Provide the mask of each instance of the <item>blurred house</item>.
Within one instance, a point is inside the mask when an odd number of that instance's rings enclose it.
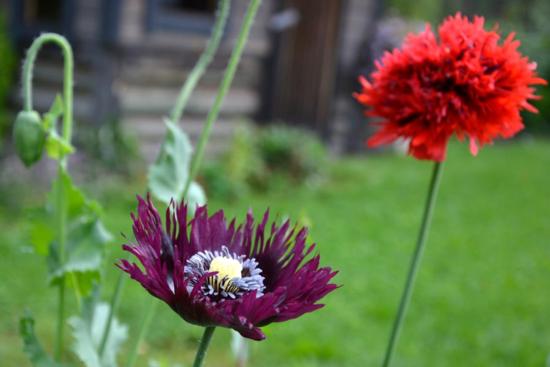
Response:
[[[115,119],[139,138],[141,148],[148,159],[153,159],[164,134],[163,116],[167,116],[182,84],[204,47],[214,21],[216,0],[0,0],[0,6],[7,10],[10,22],[10,32],[19,50],[23,51],[38,34],[45,31],[60,32],[70,39],[75,49],[76,63],[76,99],[75,113],[78,124],[95,128],[106,121]],[[375,19],[379,16],[382,0],[264,0],[258,15],[231,91],[227,97],[213,133],[213,147],[220,150],[243,116],[262,123],[279,121],[312,129],[336,150],[352,150],[361,145],[363,125],[360,109],[352,102],[351,93],[356,87],[356,76],[370,56],[364,45],[371,41]],[[198,136],[207,112],[213,101],[226,64],[248,4],[248,0],[233,0],[229,22],[221,47],[213,63],[195,91],[182,121],[183,126],[194,140]],[[42,52],[35,74],[35,108],[40,111],[46,110],[61,87],[62,64],[58,51],[53,49]],[[18,92],[14,91],[14,100],[18,101]]]

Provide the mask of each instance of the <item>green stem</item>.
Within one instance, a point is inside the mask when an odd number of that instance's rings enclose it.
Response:
[[[383,362],[383,367],[389,367],[391,363],[395,348],[410,301],[418,268],[421,260],[425,245],[427,239],[439,186],[442,172],[442,162],[436,162],[433,167],[433,171],[429,187],[419,234],[414,252],[412,258],[404,289],[401,298],[398,310],[395,319]]]
[[[211,326],[209,327],[205,327],[205,329],[197,351],[193,365],[193,367],[200,367],[203,365],[207,350],[211,341],[213,334],[215,330],[215,327]]]
[[[140,328],[137,339],[129,355],[126,365],[126,367],[133,367],[137,359],[138,351],[139,353],[139,348],[143,340],[151,322],[158,302],[154,297],[149,306]]]
[[[72,136],[73,112],[73,75],[74,61],[72,49],[68,41],[63,36],[53,33],[44,33],[34,40],[27,52],[23,67],[22,81],[24,110],[28,111],[32,111],[33,107],[32,98],[32,79],[34,66],[38,53],[44,44],[49,43],[55,44],[61,48],[63,54],[64,62],[63,97],[64,106],[63,111],[63,137],[69,144]]]
[[[64,60],[63,99],[64,104],[63,113],[63,139],[70,144],[72,134],[73,112],[73,70],[74,64],[73,53],[70,45],[66,39],[61,35],[50,33],[44,33],[34,40],[28,51],[24,62],[22,75],[23,87],[24,110],[29,111],[33,111],[32,94],[32,79],[34,66],[38,53],[44,44],[48,43],[52,43],[61,48]],[[63,185],[63,175],[67,165],[66,158],[59,159],[58,172],[57,209],[57,216],[56,220],[58,228],[59,260],[62,267],[65,260],[65,250],[67,238],[66,230],[67,216],[65,208],[65,191]],[[59,297],[55,354],[56,360],[60,361],[62,358],[64,342],[65,304],[65,289],[66,285],[65,276],[63,276],[60,282],[58,299]]]
[[[208,114],[205,125],[200,136],[196,151],[193,156],[189,176],[184,191],[183,197],[185,197],[191,183],[196,176],[205,152],[206,144],[210,135],[213,125],[219,114],[222,103],[231,85],[251,28],[261,0],[251,0],[245,15],[244,21],[237,39],[236,44],[233,50],[216,98],[213,105]]]
[[[205,49],[183,85],[171,113],[171,121],[176,123],[180,120],[191,94],[210,63],[219,46],[226,25],[230,7],[231,0],[220,0],[217,12],[216,19],[210,38]],[[131,353],[127,363],[127,367],[133,366],[137,357],[139,346],[144,338],[150,321],[142,323],[138,338]],[[103,338],[100,347],[100,353],[102,352],[109,333],[110,324],[109,322],[104,332]],[[153,316],[156,306],[156,302],[152,302],[149,306],[146,315],[147,320]],[[111,319],[116,310],[118,302],[114,303],[115,296],[113,296],[110,311],[109,319]],[[115,290],[115,295],[119,291]]]
[[[219,46],[227,21],[230,5],[230,0],[220,0],[218,7],[215,24],[214,25],[210,39],[208,41],[206,48],[190,73],[181,89],[177,100],[172,110],[171,117],[171,121],[176,123],[180,120],[192,92],[200,79],[211,62],[215,53]]]
[[[59,284],[58,293],[58,299],[57,320],[56,333],[55,354],[55,358],[57,361],[61,361],[63,353],[64,326],[65,312],[65,279],[66,278],[62,277]]]
[[[120,301],[122,290],[126,277],[124,273],[120,271],[117,281],[114,292],[111,299],[110,303],[109,312],[108,318],[104,328],[102,337],[99,348],[99,356],[103,357],[104,352],[105,348],[110,332],[112,324],[114,317],[115,311],[118,307]]]

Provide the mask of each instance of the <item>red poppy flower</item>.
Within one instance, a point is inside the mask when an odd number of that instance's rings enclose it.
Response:
[[[360,103],[370,108],[365,115],[383,118],[379,124],[380,128],[367,142],[372,147],[393,142],[401,137],[409,141],[409,153],[417,158],[438,161],[444,161],[448,139],[455,133],[459,139],[469,138],[471,154],[476,155],[479,147],[492,142],[496,137],[509,138],[524,128],[519,110],[537,111],[528,101],[536,98],[532,85],[547,83],[535,74],[536,64],[530,61],[517,50],[521,42],[514,39],[513,32],[502,43],[496,30],[484,31],[484,17],[474,17],[473,23],[459,13],[452,17],[448,17],[438,29],[438,41],[428,24],[424,32],[407,36],[402,47],[386,53],[380,62],[376,62],[376,69],[371,75],[371,82],[360,76],[362,91],[353,95]]]

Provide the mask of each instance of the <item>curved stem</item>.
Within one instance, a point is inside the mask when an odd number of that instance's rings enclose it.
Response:
[[[397,313],[394,322],[391,334],[388,343],[383,363],[383,367],[389,367],[393,357],[394,351],[410,301],[418,268],[422,257],[430,226],[440,181],[442,170],[442,163],[437,161],[434,165],[423,215],[419,234],[414,252],[412,257],[410,266]]]
[[[244,21],[237,39],[236,44],[233,50],[216,98],[213,105],[208,114],[205,125],[200,136],[196,151],[192,159],[189,176],[184,190],[183,197],[185,197],[191,183],[197,174],[204,155],[205,148],[214,123],[217,120],[223,100],[231,85],[252,25],[259,6],[262,0],[251,0],[245,15]]]
[[[126,367],[133,367],[137,359],[137,357],[141,343],[143,340],[151,322],[158,302],[154,297],[151,301],[144,319],[143,320],[138,335],[137,339],[129,355],[126,365]]]
[[[209,327],[205,327],[205,329],[198,348],[193,365],[193,367],[200,367],[203,365],[206,354],[208,348],[214,332],[216,327],[211,326]]]
[[[63,99],[64,104],[63,113],[63,137],[67,143],[70,143],[72,135],[73,111],[73,75],[74,61],[72,49],[68,41],[63,36],[53,33],[44,33],[34,40],[27,53],[23,66],[22,79],[24,110],[29,111],[33,110],[32,95],[32,78],[34,66],[38,53],[44,44],[48,43],[52,43],[61,48],[64,59]]]
[[[28,111],[32,111],[33,107],[32,100],[32,78],[34,65],[39,52],[43,45],[47,43],[52,43],[61,48],[63,54],[64,62],[63,97],[63,139],[70,144],[72,134],[73,112],[73,72],[74,62],[72,48],[66,39],[61,35],[50,33],[45,33],[36,38],[28,50],[23,66],[22,77],[23,88],[24,110]],[[65,250],[67,238],[66,230],[67,216],[65,205],[65,191],[63,185],[64,180],[63,175],[66,169],[66,158],[64,157],[59,160],[58,169],[58,178],[56,222],[58,227],[58,251],[59,261],[62,267],[65,261]],[[64,275],[60,281],[59,290],[59,299],[57,323],[57,329],[55,353],[56,360],[60,361],[62,358],[64,342],[65,306],[65,291],[66,281]]]
[[[110,302],[109,313],[103,332],[98,351],[100,357],[103,357],[104,352],[105,348],[110,332],[111,327],[114,317],[115,311],[118,307],[120,300],[121,293],[126,277],[124,272],[120,272],[115,288],[113,295]]]
[[[192,92],[208,66],[211,62],[214,55],[219,46],[227,21],[230,5],[230,0],[220,0],[218,8],[215,22],[210,39],[208,41],[206,48],[190,73],[181,89],[177,100],[171,112],[171,121],[176,123],[180,120]]]

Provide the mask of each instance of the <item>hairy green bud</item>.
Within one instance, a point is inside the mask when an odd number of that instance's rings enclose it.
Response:
[[[17,154],[24,164],[28,167],[40,160],[45,145],[46,137],[46,131],[42,125],[40,115],[35,111],[22,111],[18,113],[15,123],[13,133],[16,150]]]

